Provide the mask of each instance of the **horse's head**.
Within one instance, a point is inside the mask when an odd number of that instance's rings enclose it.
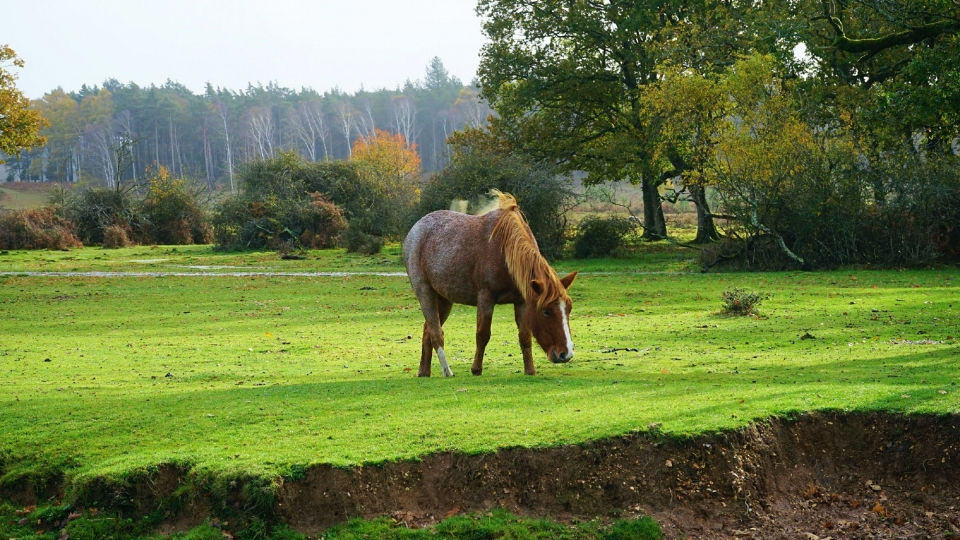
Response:
[[[559,280],[564,289],[556,291],[549,290],[559,287],[551,287],[539,280],[532,280],[529,285],[533,294],[527,300],[524,312],[524,319],[537,342],[545,352],[552,363],[564,363],[570,361],[574,354],[574,346],[571,336],[569,325],[569,318],[572,308],[572,300],[566,293],[578,273],[574,272]]]

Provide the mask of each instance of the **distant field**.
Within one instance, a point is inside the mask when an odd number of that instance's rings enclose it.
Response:
[[[571,325],[578,352],[572,363],[552,366],[537,352],[538,377],[523,377],[511,310],[498,308],[483,377],[470,377],[475,311],[457,306],[445,328],[455,378],[416,379],[422,319],[405,277],[365,276],[317,277],[27,277],[17,274],[0,276],[0,453],[8,481],[20,476],[61,470],[77,481],[99,475],[118,475],[160,463],[179,463],[220,475],[276,475],[298,465],[377,463],[451,449],[474,453],[510,446],[553,446],[613,436],[658,423],[663,433],[683,436],[736,427],[772,415],[824,409],[960,413],[959,297],[956,270],[796,272],[739,274],[653,273],[659,267],[641,257],[631,260],[565,261],[558,267],[586,269],[571,290],[574,302]],[[274,253],[217,254],[203,246],[182,248],[81,249],[69,252],[14,252],[0,256],[0,271],[185,268],[189,271],[282,270],[400,270],[395,245],[382,256],[364,258],[337,251],[312,252],[307,261],[279,261]],[[721,292],[735,285],[772,294],[758,319],[718,316]],[[650,258],[667,265],[683,263],[675,252]]]
[[[44,205],[47,201],[47,190],[54,184],[46,183],[20,182],[6,182],[0,184],[0,209],[7,209],[14,210],[28,208],[35,208]]]

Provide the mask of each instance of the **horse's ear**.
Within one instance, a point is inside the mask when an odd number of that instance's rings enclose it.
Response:
[[[579,271],[575,271],[560,279],[561,284],[563,285],[565,289],[569,289],[576,277]]]
[[[537,280],[533,280],[530,282],[530,286],[536,296],[540,296],[545,291],[544,285],[541,281]]]

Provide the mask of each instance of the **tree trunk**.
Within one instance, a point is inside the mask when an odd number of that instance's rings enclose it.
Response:
[[[658,240],[665,239],[667,236],[661,200],[658,190],[658,183],[654,175],[644,172],[641,185],[642,191],[644,217],[643,222],[644,231],[643,238],[653,240]]]
[[[717,230],[706,199],[705,190],[702,186],[692,185],[687,187],[690,192],[697,211],[697,235],[693,242],[696,244],[706,244],[720,239],[721,236]]]
[[[173,124],[172,119],[172,115],[169,118],[169,130],[168,128],[170,139],[170,154],[171,160],[170,173],[174,175],[176,174],[176,160],[174,138]]]

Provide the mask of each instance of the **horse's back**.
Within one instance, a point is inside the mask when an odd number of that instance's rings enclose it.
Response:
[[[498,250],[489,240],[496,217],[490,214],[475,216],[444,210],[429,213],[419,220],[408,233],[403,245],[403,259],[414,289],[428,286],[442,296],[456,303],[476,305],[478,291],[496,281],[506,269]]]

